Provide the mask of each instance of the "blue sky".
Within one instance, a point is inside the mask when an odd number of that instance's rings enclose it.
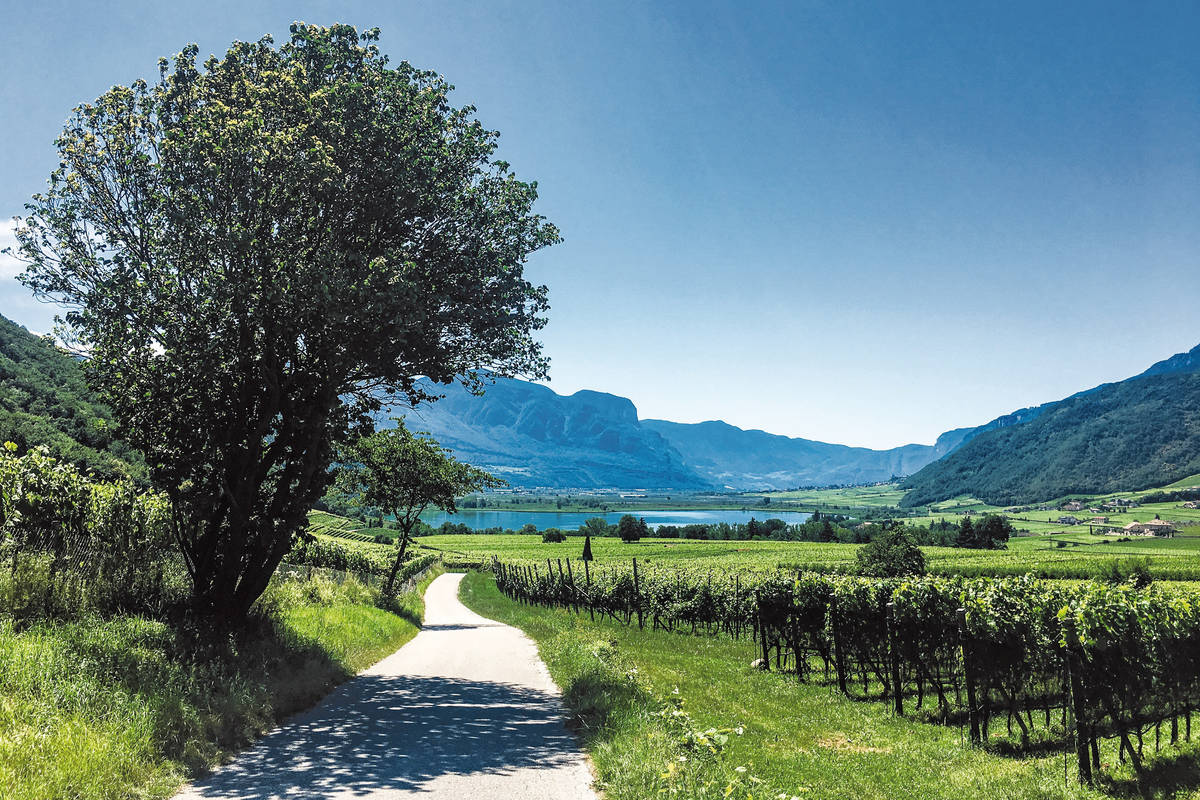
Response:
[[[1200,341],[1200,10],[1194,3],[735,3],[393,2],[21,3],[5,1],[0,44],[0,219],[15,215],[55,165],[52,141],[72,106],[139,76],[154,77],[156,60],[195,40],[205,54],[270,31],[282,40],[292,19],[381,27],[386,53],[445,74],[486,125],[502,132],[501,155],[541,186],[540,210],[561,226],[566,242],[534,256],[528,274],[551,287],[551,322],[544,334],[555,390],[600,389],[633,398],[642,416],[690,422],[716,418],[777,433],[876,447],[932,441],[938,433],[1126,376]],[[0,311],[36,330],[48,330],[53,310],[34,302],[0,262]]]

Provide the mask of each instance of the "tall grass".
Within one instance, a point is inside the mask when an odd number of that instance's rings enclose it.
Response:
[[[188,618],[171,622],[137,616],[87,616],[67,621],[47,619],[24,624],[0,616],[0,795],[6,800],[48,800],[67,797],[88,800],[168,796],[186,778],[201,773],[237,748],[243,747],[288,715],[309,706],[335,686],[415,636],[423,610],[418,590],[394,601],[400,614],[378,608],[378,594],[351,579],[342,584],[319,580],[273,582],[249,626],[233,634],[215,635]]]

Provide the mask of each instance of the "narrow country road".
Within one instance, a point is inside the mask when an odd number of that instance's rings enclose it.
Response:
[[[456,595],[463,575],[447,574],[434,579],[426,592],[426,625],[410,643],[330,694],[317,707],[294,718],[204,780],[184,788],[175,800],[299,798],[470,800],[594,800],[588,766],[575,740],[564,727],[558,691],[539,658],[534,644],[515,628],[483,618],[463,606]]]

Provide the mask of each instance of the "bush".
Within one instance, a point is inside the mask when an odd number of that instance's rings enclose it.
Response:
[[[906,531],[901,529],[887,531],[864,546],[857,552],[857,572],[862,575],[878,577],[891,577],[905,575],[921,575],[926,573],[925,559],[914,538]]]
[[[552,528],[542,532],[542,541],[545,543],[560,543],[566,541],[566,535],[559,529]]]
[[[1153,581],[1149,559],[1145,557],[1139,558],[1135,557],[1120,561],[1116,560],[1103,564],[1097,571],[1097,579],[1110,584],[1130,583],[1137,588],[1147,588]]]

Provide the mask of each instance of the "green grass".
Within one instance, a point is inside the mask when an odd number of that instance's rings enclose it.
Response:
[[[552,676],[562,689],[575,726],[593,760],[608,800],[630,800],[661,796],[685,798],[723,797],[728,786],[733,798],[861,798],[931,800],[1097,798],[1105,795],[1064,785],[1062,755],[1012,758],[963,746],[960,730],[893,717],[883,704],[846,700],[825,686],[802,685],[787,677],[754,670],[748,665],[755,655],[749,642],[646,631],[559,611],[521,606],[500,595],[489,575],[472,573],[462,582],[462,600],[480,614],[520,627],[535,640]],[[714,754],[703,743],[703,731],[727,731],[728,742]],[[682,701],[683,719],[673,714],[672,697]],[[689,747],[687,739],[698,732],[702,743]]]
[[[202,772],[234,750],[244,746],[286,716],[310,706],[333,687],[398,648],[416,634],[424,608],[420,595],[432,575],[416,591],[401,599],[394,613],[375,607],[371,593],[353,580],[340,585],[319,580],[272,585],[262,603],[264,611],[248,629],[233,636],[215,638],[192,625],[129,616],[37,623],[21,629],[0,616],[0,796],[7,800],[154,798],[170,796],[183,780]]]

